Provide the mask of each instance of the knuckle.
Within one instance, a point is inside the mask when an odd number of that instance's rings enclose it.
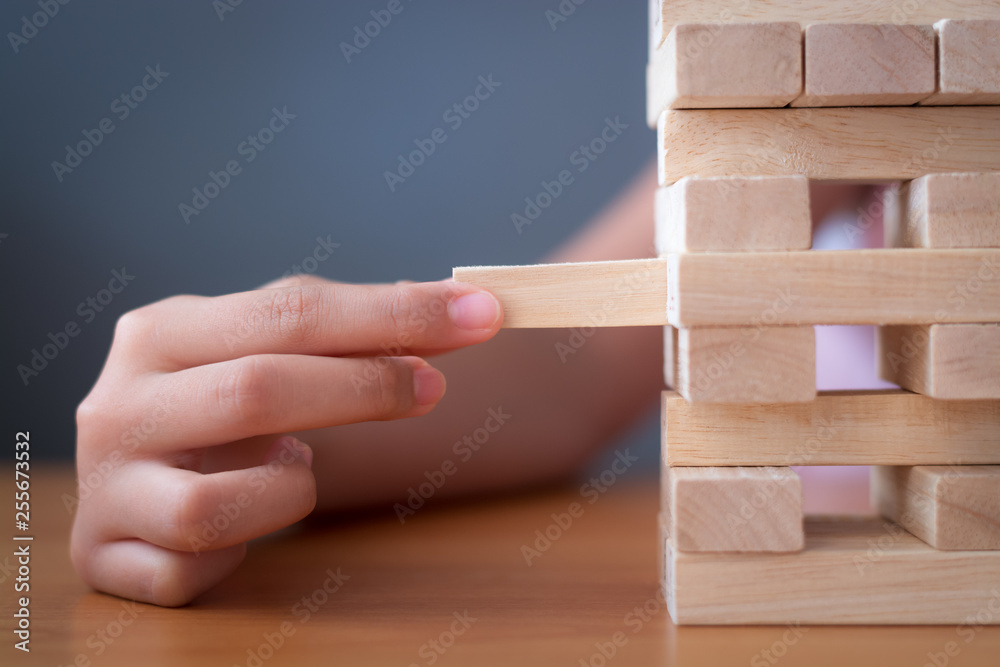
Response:
[[[272,291],[262,297],[263,301],[258,310],[253,316],[260,326],[270,331],[278,338],[293,344],[303,343],[312,339],[317,332],[320,320],[318,315],[322,302],[322,290],[316,285],[301,284]]]
[[[397,286],[390,297],[386,314],[398,338],[402,339],[411,333],[415,326],[415,322],[419,320],[422,312],[421,304],[414,291],[406,286]]]
[[[95,397],[94,392],[90,392],[77,407],[75,414],[75,419],[78,433],[91,430],[98,425],[104,412],[99,400]]]
[[[269,423],[274,407],[274,382],[277,371],[273,362],[267,357],[255,356],[242,358],[232,363],[233,368],[223,376],[216,388],[216,399],[222,414],[227,417],[254,426]]]
[[[149,306],[127,312],[118,318],[115,327],[113,340],[115,345],[129,345],[133,343],[148,344],[151,336],[155,334],[156,325]]]
[[[210,499],[201,480],[191,480],[183,483],[177,491],[177,500],[168,513],[167,524],[164,528],[171,547],[178,550],[191,551],[198,542],[200,527],[204,518],[205,508],[209,506]]]
[[[366,362],[374,365],[373,380],[370,384],[371,389],[369,397],[374,411],[377,415],[388,417],[398,414],[409,408],[412,402],[412,381],[409,368],[403,364],[388,357],[382,357]]]

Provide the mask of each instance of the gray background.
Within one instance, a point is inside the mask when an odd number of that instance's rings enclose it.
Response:
[[[247,289],[283,274],[312,253],[319,235],[342,244],[315,272],[346,281],[444,278],[455,265],[533,262],[579,228],[654,155],[654,135],[643,124],[646,0],[588,0],[553,31],[544,12],[557,8],[558,0],[490,2],[402,0],[403,10],[348,64],[339,46],[388,2],[243,2],[221,20],[209,0],[174,2],[69,2],[15,54],[6,36],[0,50],[3,91],[0,157],[0,270],[3,280],[3,434],[31,428],[35,457],[71,457],[74,440],[73,411],[99,374],[118,315],[176,292],[214,295]],[[631,127],[530,227],[517,235],[509,216],[568,164],[570,153],[597,134],[607,117],[618,116]],[[436,127],[444,127],[449,139],[392,194],[382,174]],[[188,225],[177,208],[230,159],[240,159],[244,170]],[[50,164],[107,116],[116,127],[78,167],[58,181]],[[444,110],[473,92],[479,76],[491,75],[503,85],[455,132],[441,120]],[[72,320],[82,331],[25,387],[16,370]],[[274,106],[297,116],[250,165],[237,152],[238,143],[267,124]],[[88,324],[77,311],[78,304],[107,286],[112,270],[125,267],[136,279]],[[109,109],[113,100],[142,81],[147,65],[170,74],[124,121]],[[21,17],[40,11],[35,1],[6,0],[0,8],[2,34],[21,29]],[[629,441],[655,448],[655,428],[646,428]]]

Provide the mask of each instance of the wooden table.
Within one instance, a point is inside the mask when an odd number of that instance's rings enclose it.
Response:
[[[348,521],[316,522],[255,543],[236,575],[186,609],[162,609],[91,592],[77,578],[66,555],[71,518],[59,497],[74,487],[69,468],[33,467],[32,653],[28,656],[12,648],[11,622],[14,605],[11,575],[3,585],[3,665],[263,665],[593,665],[832,665],[925,666],[935,654],[939,665],[1000,665],[1000,626],[960,634],[957,627],[810,627],[793,630],[783,627],[675,627],[670,621],[658,592],[656,529],[657,491],[654,479],[623,479],[592,504],[574,488],[420,510],[402,526],[390,510]],[[583,512],[565,529],[527,566],[522,550],[576,501]],[[347,576],[334,594],[323,589],[336,587],[327,571]],[[14,551],[10,545],[0,552],[0,562]],[[959,654],[946,656],[950,641]],[[300,602],[312,599],[312,611]],[[12,473],[2,487],[10,490]]]

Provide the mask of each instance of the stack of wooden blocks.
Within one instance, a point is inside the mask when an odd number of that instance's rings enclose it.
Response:
[[[1000,105],[1000,2],[825,0],[722,1],[651,0],[648,118],[658,128],[660,189],[656,200],[657,259],[541,266],[456,268],[454,278],[492,288],[505,305],[505,326],[664,325],[666,383],[662,399],[661,555],[664,594],[677,624],[873,624],[1000,623],[1000,406]],[[886,249],[812,251],[809,180],[892,183],[884,207]],[[815,325],[877,324],[879,370],[898,390],[816,392]],[[803,517],[801,482],[792,465],[872,465],[872,499],[882,517]]]

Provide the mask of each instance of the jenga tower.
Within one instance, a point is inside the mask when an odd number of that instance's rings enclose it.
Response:
[[[733,3],[720,0],[651,0],[648,120],[658,131],[660,188],[656,203],[657,259],[541,266],[456,268],[455,278],[492,289],[505,305],[505,327],[665,325],[665,380],[662,404],[661,560],[664,593],[672,619],[679,624],[1000,624],[1000,319],[1000,0],[895,3],[866,0],[779,0]],[[809,180],[888,183],[884,249],[812,251]],[[817,392],[814,325],[878,324],[879,373],[901,390]],[[883,517],[803,517],[801,483],[792,465],[872,465],[872,501]]]

